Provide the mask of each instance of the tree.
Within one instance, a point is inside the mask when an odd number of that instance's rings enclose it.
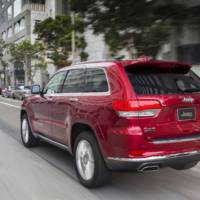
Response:
[[[38,40],[41,40],[45,44],[46,50],[50,52],[49,58],[52,60],[57,68],[60,68],[64,66],[70,65],[69,57],[72,51],[72,31],[76,31],[75,42],[76,40],[76,46],[79,51],[79,56],[83,59],[87,59],[87,54],[83,51],[86,47],[86,43],[84,38],[82,34],[84,31],[84,27],[85,27],[83,22],[77,15],[75,18],[75,22],[73,26],[73,24],[70,16],[57,16],[55,19],[51,18],[47,18],[47,19],[41,22],[36,24],[34,31],[38,36]]]
[[[125,49],[129,52],[132,57],[138,56],[145,55],[155,58],[159,51],[163,45],[168,40],[172,26],[176,23],[180,22],[184,15],[185,7],[182,5],[177,4],[170,0],[166,2],[162,1],[154,0],[133,0],[129,1],[113,0],[71,0],[71,6],[73,10],[81,15],[86,21],[89,27],[93,29],[95,34],[103,33],[105,37],[105,40],[113,54],[117,54],[119,50]]]
[[[2,39],[0,39],[0,62],[2,65],[4,54],[6,47],[5,41]]]
[[[4,81],[4,86],[6,86],[6,81],[7,83],[6,78],[6,68],[8,64],[7,63],[4,59],[5,54],[7,50],[8,45],[7,45],[3,39],[0,39],[0,64],[2,68],[2,73],[3,71],[4,78],[3,83]]]
[[[16,63],[23,63],[25,71],[25,83],[27,86],[30,82],[31,84],[33,83],[33,79],[37,70],[40,69],[46,69],[46,65],[47,66],[45,61],[44,49],[43,45],[41,43],[37,42],[33,44],[28,40],[25,40],[19,43],[15,44],[11,43],[9,46],[11,58],[11,62]]]

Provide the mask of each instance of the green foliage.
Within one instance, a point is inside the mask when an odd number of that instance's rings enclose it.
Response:
[[[0,39],[0,61],[3,57],[4,54],[3,51],[4,53],[5,43],[3,39]]]
[[[7,45],[3,39],[0,39],[0,66],[1,72],[4,76],[3,81],[4,88],[5,87],[7,83],[7,79],[6,68],[8,65],[9,64],[5,61],[4,57],[7,52],[8,48],[8,43]]]
[[[9,49],[11,58],[11,62],[16,63],[23,63],[25,67],[25,73],[28,77],[26,78],[32,83],[33,83],[33,79],[37,70],[40,69],[46,69],[47,65],[45,61],[45,54],[43,45],[41,43],[37,42],[33,44],[28,40],[25,40],[21,42],[16,44],[13,43],[9,44]]]
[[[57,16],[55,19],[49,18],[37,24],[36,25],[34,31],[38,36],[38,40],[42,40],[45,45],[46,49],[50,52],[51,52],[49,57],[54,63],[57,67],[58,68],[60,68],[70,64],[69,60],[69,55],[71,54],[72,50],[72,31],[76,32],[75,38],[76,44],[76,46],[80,52],[79,56],[84,55],[84,59],[86,57],[86,53],[84,51],[86,44],[84,37],[82,35],[85,26],[83,21],[80,17],[76,16],[75,17],[75,23],[73,24],[70,16]]]
[[[170,27],[167,27],[169,26],[158,23],[153,25],[152,26],[147,28],[146,30],[144,29],[142,34],[135,33],[134,36],[134,45],[137,50],[138,57],[139,56],[143,56],[145,52],[145,55],[155,58],[156,58],[157,55],[160,49],[163,45],[168,39],[170,32]]]
[[[8,45],[7,45],[3,39],[0,39],[0,63],[4,69],[7,65],[7,64],[3,58],[5,53],[6,53]]]
[[[143,55],[147,55],[154,58],[157,54],[164,43],[167,42],[171,29],[173,26],[181,23],[181,20],[185,19],[185,10],[186,8],[182,5],[177,4],[170,0],[165,2],[164,1],[154,0],[150,1],[144,0],[131,0],[127,1],[115,0],[71,0],[71,6],[73,10],[81,15],[85,20],[88,26],[92,27],[95,34],[103,33],[105,37],[105,41],[109,46],[112,54],[115,55],[119,50],[126,49],[133,57]],[[136,49],[136,52],[133,50]]]
[[[25,40],[19,43],[11,43],[9,46],[11,56],[12,58],[10,59],[14,62],[18,61],[25,62],[26,58],[28,57],[33,58],[35,55],[37,53],[43,50],[44,50],[44,48],[42,44],[38,42],[37,42],[33,44],[28,40]]]

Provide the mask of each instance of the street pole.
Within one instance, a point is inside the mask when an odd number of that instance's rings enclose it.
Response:
[[[72,64],[74,64],[76,60],[76,53],[75,38],[75,31],[73,28],[72,33],[72,45],[71,43],[72,49]],[[75,14],[72,10],[71,15],[71,16],[72,26],[76,25],[75,24]]]

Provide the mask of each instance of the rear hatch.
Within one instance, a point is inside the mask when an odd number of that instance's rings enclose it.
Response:
[[[150,114],[138,116],[141,127],[149,140],[154,139],[159,139],[195,136],[200,134],[200,81],[196,78],[194,79],[190,74],[190,66],[176,63],[158,62],[153,62],[146,64],[139,64],[125,67],[125,69],[137,98],[139,104],[149,102],[152,104],[149,110]],[[154,110],[154,105],[156,106]]]

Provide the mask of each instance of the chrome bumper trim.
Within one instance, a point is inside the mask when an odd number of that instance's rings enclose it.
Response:
[[[164,144],[175,143],[188,142],[200,140],[200,135],[197,136],[185,137],[173,139],[158,139],[152,140],[152,143],[155,144]]]
[[[183,157],[198,155],[199,154],[200,156],[200,151],[190,151],[192,152],[187,152],[174,154],[170,154],[161,156],[154,156],[142,158],[124,158],[112,157],[108,157],[108,160],[123,162],[146,162],[151,161],[149,162],[154,161],[161,161],[163,160],[176,158]]]

